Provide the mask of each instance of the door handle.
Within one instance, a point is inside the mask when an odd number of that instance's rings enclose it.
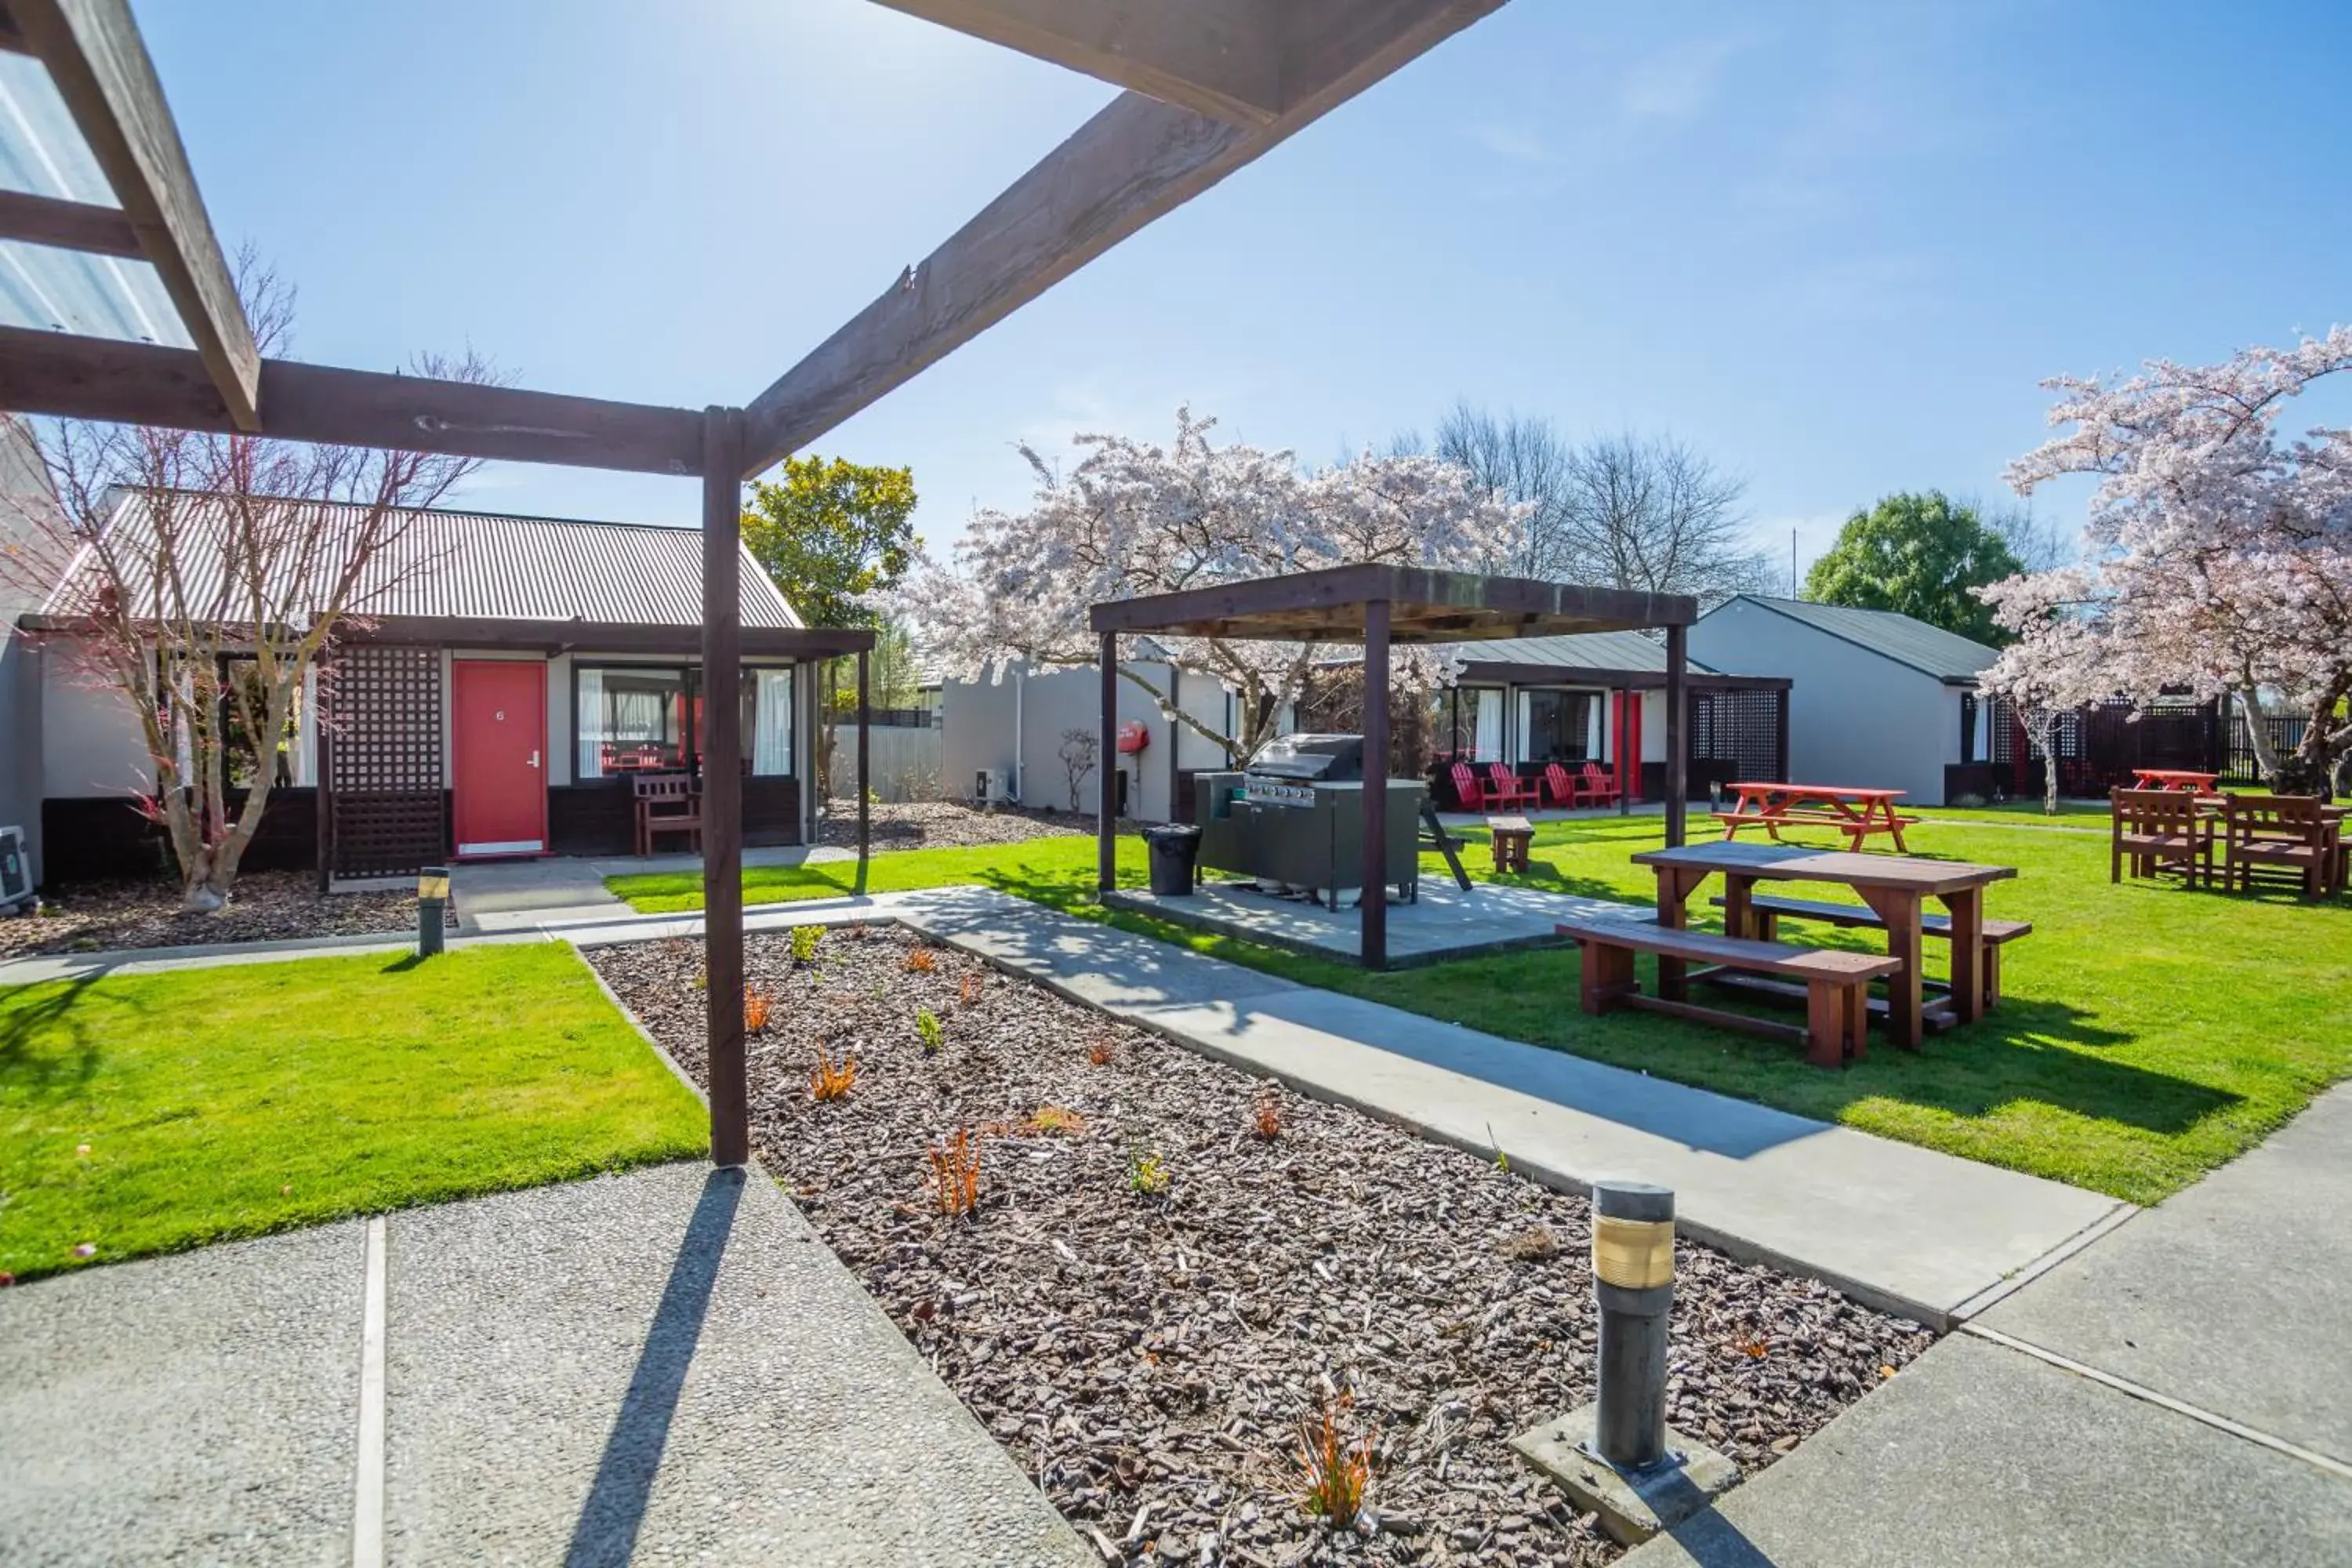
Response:
[[[538,769],[541,765],[541,752],[536,749],[530,754],[529,765],[534,769]]]

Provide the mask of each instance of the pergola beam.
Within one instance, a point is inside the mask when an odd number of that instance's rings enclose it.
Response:
[[[268,411],[264,433],[278,438],[680,476],[696,474],[703,458],[699,412],[268,359],[260,363],[259,384]],[[16,328],[0,328],[0,407],[27,414],[220,432],[237,428],[199,355],[190,350]]]
[[[1255,127],[1271,123],[1282,111],[1283,64],[1278,17],[1265,0],[1195,0],[1175,6],[1160,0],[878,0],[884,5],[1228,123]]]
[[[91,254],[140,259],[145,255],[137,231],[125,213],[117,208],[55,198],[29,193],[0,191],[0,238]]]
[[[6,0],[16,27],[44,64],[163,282],[233,424],[241,431],[260,429],[261,359],[148,54],[124,0]]]
[[[752,401],[747,410],[747,471],[757,472],[822,436],[1150,222],[1181,205],[1461,28],[1497,8],[1504,0],[1308,0],[1280,8],[1287,36],[1300,39],[1318,80],[1264,126],[1240,127],[1129,90],[1007,189],[927,258]],[[1191,16],[1192,6],[1167,6],[1171,17]]]

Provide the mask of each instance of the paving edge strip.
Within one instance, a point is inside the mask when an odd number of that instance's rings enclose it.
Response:
[[[387,1297],[386,1219],[379,1215],[368,1219],[366,1230],[362,1353],[352,1543],[353,1568],[380,1568],[384,1562]]]
[[[2141,1384],[1994,1329],[1972,1322],[1961,1324],[1958,1331],[2027,1356],[2137,1399],[2303,1462],[2339,1479],[2352,1481],[2352,1465]]]
[[[2144,1211],[2137,1205],[2117,1199],[2114,1209],[2024,1267],[1955,1307],[1949,1315],[1955,1324],[1971,1320],[2116,1230]]]

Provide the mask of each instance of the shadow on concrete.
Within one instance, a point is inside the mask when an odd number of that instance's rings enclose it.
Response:
[[[674,1259],[672,1269],[566,1553],[565,1568],[619,1568],[631,1561],[687,1373],[692,1363],[747,1175],[740,1167],[710,1171]]]

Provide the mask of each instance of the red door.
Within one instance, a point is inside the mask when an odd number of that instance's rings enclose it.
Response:
[[[547,796],[544,750],[547,741],[545,663],[527,661],[453,660],[453,783],[457,853],[460,858],[530,855],[546,852]]]

